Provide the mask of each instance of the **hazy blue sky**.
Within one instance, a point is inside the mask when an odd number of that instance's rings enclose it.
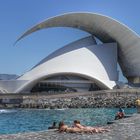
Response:
[[[140,34],[140,0],[0,0],[0,73],[21,74],[27,71],[31,68],[42,59],[50,53],[59,48],[73,41],[78,39],[90,35],[84,32],[74,29],[69,28],[63,29],[65,28],[53,28],[45,30],[42,30],[31,35],[22,40],[15,45],[17,46],[13,46],[14,43],[19,36],[29,28],[38,23],[50,17],[54,16],[68,12],[75,12],[84,11],[98,13],[106,15],[116,19],[125,24],[139,34]]]

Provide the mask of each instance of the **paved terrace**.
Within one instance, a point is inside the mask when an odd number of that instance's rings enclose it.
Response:
[[[58,98],[65,98],[80,96],[92,96],[90,95],[95,96],[121,96],[119,95],[124,96],[133,96],[131,95],[138,97],[136,98],[140,98],[140,88],[138,89],[122,89],[106,90],[92,91],[88,92],[84,92],[80,93],[76,92],[72,93],[50,93],[46,92],[42,93],[44,92],[36,93],[12,93],[0,94],[0,99],[6,98],[11,99],[9,98],[16,99],[23,98],[28,96],[29,97],[35,97],[44,96],[49,99]]]
[[[43,131],[39,132],[23,133],[8,135],[0,135],[0,139],[3,140],[140,140],[140,114],[136,114],[132,117],[116,121],[117,122],[109,126],[111,130],[112,131],[98,134],[76,134],[60,133],[52,131]]]

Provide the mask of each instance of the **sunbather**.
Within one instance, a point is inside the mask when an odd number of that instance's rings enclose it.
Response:
[[[60,122],[59,125],[59,132],[63,132],[76,133],[101,133],[107,131],[107,129],[99,129],[92,127],[83,127],[85,126],[81,127],[75,127],[77,126],[72,127],[68,127],[68,126],[63,123],[65,122]]]
[[[94,133],[90,130],[82,129],[74,127],[69,127],[66,125],[65,125],[63,121],[59,123],[59,132],[63,132],[76,133],[83,133],[81,132],[88,133]]]
[[[74,123],[74,127],[80,128],[78,129],[91,130],[93,132],[99,133],[102,132],[108,131],[110,130],[100,127],[94,127],[81,125],[79,120],[75,120]]]

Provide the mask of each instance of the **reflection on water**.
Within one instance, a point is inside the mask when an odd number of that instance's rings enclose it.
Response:
[[[52,123],[54,121],[58,122],[62,120],[66,122],[68,125],[72,125],[73,120],[80,120],[82,124],[87,125],[93,126],[97,125],[96,126],[106,125],[107,122],[113,120],[115,115],[118,110],[117,108],[90,108],[92,109],[86,108],[88,109],[56,109],[52,110],[46,109],[32,109],[14,110],[10,110],[4,109],[0,110],[0,134],[5,134],[22,132],[35,131],[46,130]],[[135,113],[136,113],[136,109],[134,108],[124,109],[126,113],[130,114]]]

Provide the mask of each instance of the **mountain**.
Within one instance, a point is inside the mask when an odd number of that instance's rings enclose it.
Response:
[[[0,74],[0,80],[13,80],[17,78],[19,76],[15,74]]]

